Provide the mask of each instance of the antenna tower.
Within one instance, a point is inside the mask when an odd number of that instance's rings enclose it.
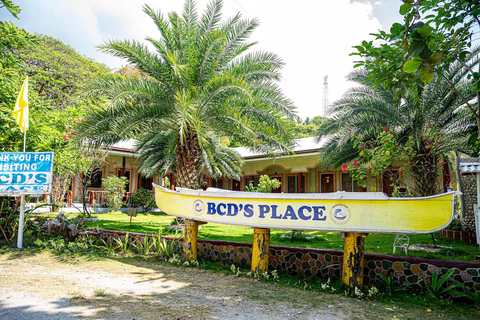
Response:
[[[328,76],[327,74],[324,78],[323,91],[323,96],[322,115],[323,117],[327,117],[329,112],[329,97],[328,80]]]

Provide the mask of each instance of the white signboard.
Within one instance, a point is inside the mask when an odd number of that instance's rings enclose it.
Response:
[[[0,154],[0,195],[5,196],[12,196],[24,194],[46,194],[51,193],[52,189],[53,161],[54,157],[53,152],[4,152]]]

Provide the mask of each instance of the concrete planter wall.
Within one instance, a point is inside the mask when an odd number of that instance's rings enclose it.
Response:
[[[474,232],[469,231],[453,230],[446,230],[444,229],[439,232],[442,237],[445,237],[451,239],[457,240],[461,240],[471,244],[476,244],[477,242],[476,237],[476,233]]]
[[[480,291],[480,263],[446,260],[429,259],[365,253],[364,284],[374,284],[379,274],[393,273],[395,282],[402,283],[416,284],[418,281],[430,279],[436,270],[440,274],[445,274],[451,269],[455,269],[454,278],[464,284],[474,286]],[[343,250],[330,250],[276,246],[270,246],[269,268],[285,272],[292,275],[307,277],[315,276],[320,277],[329,277],[333,280],[340,280],[343,263]],[[228,265],[232,264],[250,267],[251,261],[252,244],[202,239],[197,239],[197,253],[199,258],[211,261],[222,261]],[[115,237],[124,239],[126,232],[107,230],[100,230],[100,237],[109,242],[113,242]],[[156,237],[156,235],[150,235],[134,233],[128,233],[132,242],[137,238],[142,242],[144,237]],[[182,239],[180,238],[178,247],[182,247]],[[177,239],[174,237],[162,237],[166,239]]]

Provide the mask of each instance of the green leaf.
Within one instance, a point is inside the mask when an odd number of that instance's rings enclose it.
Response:
[[[412,73],[416,72],[423,62],[424,61],[414,60],[413,59],[408,61],[403,65],[403,71],[407,73]]]
[[[424,24],[422,27],[417,29],[417,32],[424,38],[425,38],[431,35],[433,29],[427,24]]]
[[[362,46],[359,45],[354,47],[360,52],[365,52],[365,48]]]
[[[409,12],[413,5],[413,4],[408,3],[404,3],[400,8],[399,12],[401,15],[405,15]]]
[[[414,41],[411,47],[410,48],[410,52],[415,54],[419,54],[423,52],[425,48],[425,43],[422,41]]]
[[[476,83],[473,83],[472,87],[473,91],[478,92],[480,92],[480,83],[478,82],[474,82]]]
[[[430,59],[430,63],[433,65],[435,65],[439,64],[442,60],[442,54],[440,53],[436,53],[432,55]]]
[[[390,33],[394,36],[398,35],[398,33],[402,30],[403,26],[402,25],[398,23],[394,23],[391,28],[390,31]]]
[[[421,77],[422,81],[426,84],[430,83],[433,80],[434,76],[433,71],[432,71],[425,67],[425,68],[422,69],[421,73]]]

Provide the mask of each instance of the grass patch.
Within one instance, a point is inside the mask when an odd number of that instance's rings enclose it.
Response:
[[[94,292],[94,296],[97,297],[102,297],[106,296],[105,290],[103,289],[95,289]]]
[[[163,235],[175,235],[175,231],[169,230],[168,226],[174,222],[175,218],[160,212],[144,213],[139,213],[132,220],[131,226],[127,213],[98,213],[94,216],[101,221],[88,222],[84,225],[97,228],[140,233],[157,234],[160,228]],[[289,237],[281,237],[282,235],[290,232],[290,230],[278,229],[271,229],[271,245],[338,250],[343,250],[344,240],[338,232],[303,231],[301,236],[294,236],[293,240]],[[440,237],[438,231],[434,235],[436,245],[450,246],[454,249],[444,249],[437,253],[410,250],[408,255],[422,258],[456,260],[479,262],[474,258],[478,253],[478,245]],[[200,227],[198,237],[204,239],[251,243],[253,239],[253,228],[247,227],[209,223]],[[394,234],[369,234],[365,240],[365,253],[393,254],[393,248]],[[410,244],[433,244],[430,233],[422,235],[409,235]],[[405,254],[398,249],[395,255],[400,256]],[[68,219],[75,218],[79,214],[70,214]],[[313,235],[314,239],[306,239],[305,235]],[[45,214],[49,216],[55,217],[57,214]]]
[[[72,291],[68,293],[72,296],[71,300],[78,300],[85,299],[85,295],[82,293],[78,291]]]

